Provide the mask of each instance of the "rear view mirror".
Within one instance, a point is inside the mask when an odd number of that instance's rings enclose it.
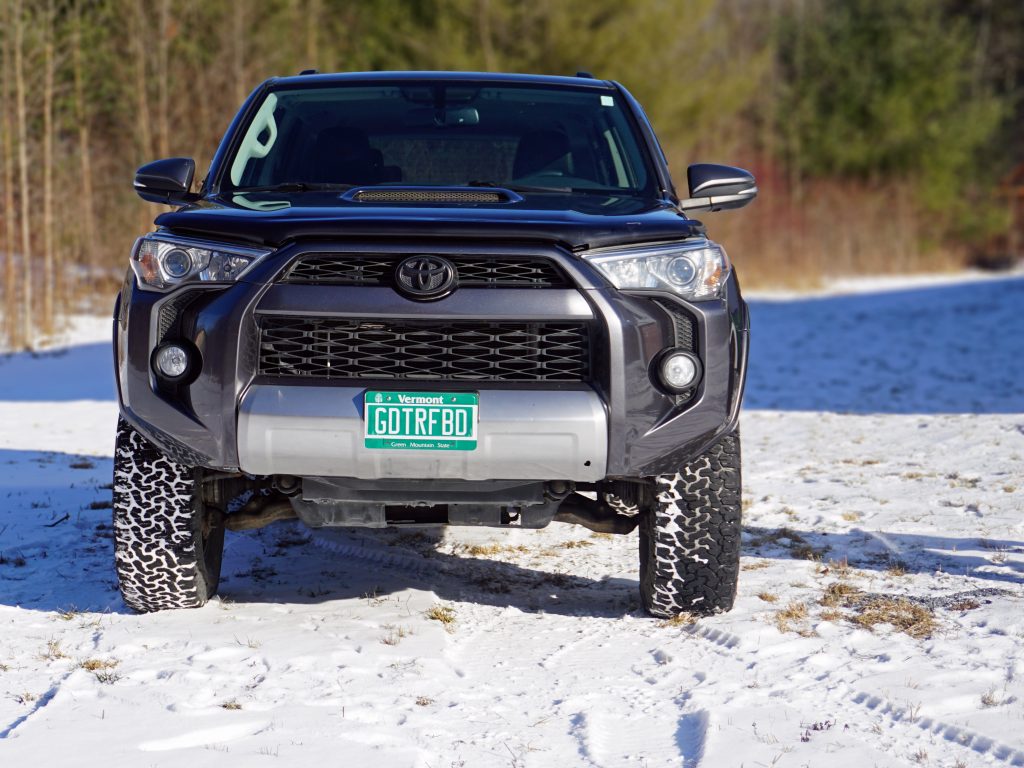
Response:
[[[432,126],[437,127],[470,126],[478,125],[480,119],[478,109],[471,107],[437,109],[429,108],[419,108],[413,109],[406,113],[405,125],[411,127],[425,127]]]
[[[173,205],[178,205],[194,201],[199,197],[190,191],[195,171],[195,161],[191,158],[168,158],[149,163],[139,168],[135,174],[134,186],[138,195],[146,201]]]
[[[689,198],[680,202],[680,208],[685,211],[694,210],[720,211],[744,207],[757,196],[758,190],[754,176],[746,170],[729,166],[713,164],[693,164],[688,167]]]

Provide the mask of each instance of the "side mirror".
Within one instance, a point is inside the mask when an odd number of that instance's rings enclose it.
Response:
[[[688,167],[688,182],[690,198],[680,202],[680,208],[685,211],[694,210],[720,211],[744,207],[757,196],[758,190],[754,176],[746,170],[729,166],[713,164],[693,164]]]
[[[134,181],[134,187],[138,195],[146,201],[173,205],[183,204],[197,200],[199,196],[189,191],[195,174],[195,161],[191,158],[169,158],[148,163],[137,170]]]

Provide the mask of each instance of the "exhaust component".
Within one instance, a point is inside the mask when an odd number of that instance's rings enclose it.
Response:
[[[603,502],[588,498],[574,493],[563,501],[554,517],[555,521],[580,525],[595,532],[613,534],[629,534],[636,528],[639,522],[639,515],[625,515]]]
[[[271,497],[256,496],[248,502],[237,512],[225,516],[224,521],[225,528],[232,531],[237,531],[257,529],[281,520],[297,518],[290,500]]]

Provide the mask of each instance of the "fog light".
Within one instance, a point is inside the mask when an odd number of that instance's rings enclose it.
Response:
[[[182,377],[188,372],[190,365],[190,355],[186,349],[175,344],[167,344],[157,350],[154,360],[154,364],[158,373],[169,379],[178,379]]]
[[[667,388],[673,391],[680,392],[693,387],[699,379],[701,370],[699,360],[690,353],[682,352],[669,352],[663,358],[660,365],[661,378]]]

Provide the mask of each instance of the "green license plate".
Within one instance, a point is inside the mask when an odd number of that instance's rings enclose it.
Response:
[[[477,434],[479,393],[445,393],[366,391],[364,402],[364,444],[366,448],[383,449],[455,450],[474,450],[477,446]]]

